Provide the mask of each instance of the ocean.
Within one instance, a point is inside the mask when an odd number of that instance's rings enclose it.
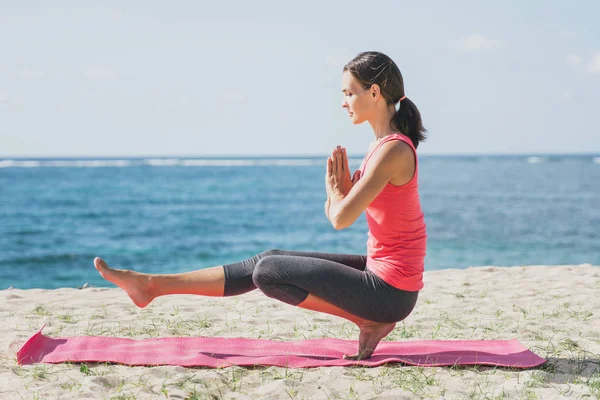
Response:
[[[100,256],[112,267],[151,273],[176,273],[239,261],[271,248],[311,251],[365,254],[367,229],[364,214],[349,228],[337,232],[325,217],[323,206],[326,198],[324,184],[326,156],[312,157],[112,158],[0,159],[0,289],[79,287],[86,283],[91,286],[115,287],[101,278],[93,266],[93,257]],[[427,226],[428,242],[425,270],[432,270],[492,265],[499,266],[578,264],[600,265],[600,155],[472,156],[444,156],[420,155],[420,196]],[[350,158],[350,168],[357,169],[363,156]]]

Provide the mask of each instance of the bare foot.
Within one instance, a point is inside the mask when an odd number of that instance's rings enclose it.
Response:
[[[119,270],[109,268],[105,262],[97,256],[94,260],[94,265],[102,277],[118,286],[125,291],[131,299],[139,308],[144,308],[155,298],[148,293],[148,277],[144,274],[128,270]]]
[[[343,356],[344,359],[355,360],[360,360],[370,358],[381,340],[389,334],[395,327],[396,323],[384,323],[371,322],[359,325],[358,325],[360,329],[358,354],[352,356],[348,355]]]

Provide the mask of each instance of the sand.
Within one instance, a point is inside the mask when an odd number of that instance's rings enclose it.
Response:
[[[113,288],[2,290],[0,297],[0,399],[221,399],[411,399],[415,398],[502,399],[600,398],[600,267],[587,264],[564,266],[478,267],[425,272],[424,287],[414,312],[384,340],[464,339],[516,339],[549,362],[540,367],[527,370],[485,367],[411,367],[395,364],[372,368],[352,367],[327,367],[308,369],[290,369],[275,367],[231,367],[218,369],[171,367],[136,367],[102,364],[42,364],[18,366],[15,351],[46,322],[45,334],[52,337],[99,335],[137,338],[193,335],[294,340],[329,337],[357,340],[359,330],[351,323],[340,318],[298,308],[268,298],[258,291],[235,297],[219,298],[179,295],[156,298],[146,309],[138,309],[121,289]]]

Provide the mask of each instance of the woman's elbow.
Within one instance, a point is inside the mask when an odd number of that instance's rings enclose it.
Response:
[[[333,227],[337,230],[341,230],[349,227],[352,224],[339,218],[333,218],[332,223]]]
[[[330,220],[335,230],[341,230],[350,227],[354,222],[357,218],[353,218],[348,214],[347,209],[338,206],[330,210]]]
[[[333,221],[332,226],[333,226],[335,230],[339,230],[344,229],[342,226],[334,222]]]

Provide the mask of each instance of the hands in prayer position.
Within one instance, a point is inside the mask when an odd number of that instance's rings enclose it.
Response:
[[[346,153],[346,149],[339,145],[333,149],[331,154],[328,158],[325,180],[328,200],[334,197],[344,197],[349,193],[352,188],[360,179],[360,170],[356,170],[352,176],[350,174],[350,170],[348,164],[348,158]]]

